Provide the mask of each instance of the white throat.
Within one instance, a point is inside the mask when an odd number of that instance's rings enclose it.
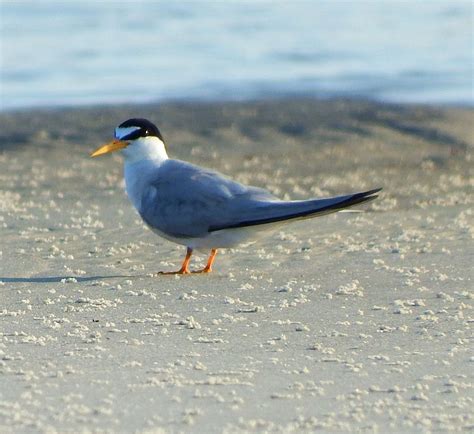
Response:
[[[143,192],[147,191],[146,186],[160,165],[169,159],[164,144],[159,138],[152,136],[137,139],[131,142],[127,147],[122,150],[125,159],[124,164],[124,171],[127,195],[137,210],[140,211]]]
[[[127,147],[122,150],[125,160],[125,164],[131,164],[145,160],[151,160],[157,162],[162,162],[168,159],[168,156],[163,142],[158,137],[152,136],[144,137],[131,141]]]

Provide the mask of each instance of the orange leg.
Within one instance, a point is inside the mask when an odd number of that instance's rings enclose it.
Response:
[[[164,275],[168,275],[185,274],[189,274],[190,272],[188,268],[188,267],[193,250],[191,248],[187,248],[186,256],[184,260],[180,269],[180,270],[172,272],[160,272],[157,274]]]
[[[212,265],[215,259],[215,257],[217,253],[217,249],[212,249],[206,265],[202,270],[195,271],[192,273],[210,273],[212,270]]]

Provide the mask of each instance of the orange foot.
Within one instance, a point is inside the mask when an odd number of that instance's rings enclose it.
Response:
[[[157,275],[177,275],[192,274],[190,273],[197,274],[210,273],[212,270],[212,265],[214,261],[215,257],[217,253],[217,249],[212,249],[206,265],[202,270],[199,270],[190,272],[188,267],[192,253],[192,249],[188,248],[187,251],[186,256],[181,267],[179,271],[165,272],[158,272]]]
[[[217,249],[212,249],[206,265],[202,270],[193,271],[192,273],[200,274],[205,273],[210,273],[212,270],[212,265],[215,259],[215,257],[217,253]]]
[[[204,269],[200,270],[198,270],[192,271],[192,274],[198,274],[209,273],[213,270],[210,268],[205,267]]]
[[[181,270],[169,272],[158,272],[157,275],[179,275],[190,274],[188,267],[192,253],[192,249],[188,248],[187,247],[187,251],[186,256],[180,269]]]

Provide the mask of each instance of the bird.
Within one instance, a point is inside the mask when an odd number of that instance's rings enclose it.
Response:
[[[115,128],[114,139],[93,151],[90,156],[95,157],[120,150],[124,157],[124,176],[127,195],[146,225],[156,234],[168,240],[186,247],[186,255],[179,270],[162,272],[156,274],[172,274],[211,273],[218,249],[234,247],[239,244],[253,242],[261,235],[285,223],[321,216],[374,200],[381,188],[341,196],[317,199],[285,201],[278,198],[265,189],[241,184],[215,171],[180,160],[169,158],[163,136],[155,124],[144,118],[133,118],[125,121]],[[191,272],[189,264],[194,250],[210,252],[205,268]]]

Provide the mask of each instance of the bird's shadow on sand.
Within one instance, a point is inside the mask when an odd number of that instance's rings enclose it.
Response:
[[[88,282],[98,280],[108,279],[115,278],[129,278],[135,276],[121,275],[110,275],[106,276],[89,276],[85,277],[73,276],[56,276],[34,277],[0,277],[0,282],[7,283],[60,283],[64,280],[71,279],[75,279],[78,283],[83,282]]]

